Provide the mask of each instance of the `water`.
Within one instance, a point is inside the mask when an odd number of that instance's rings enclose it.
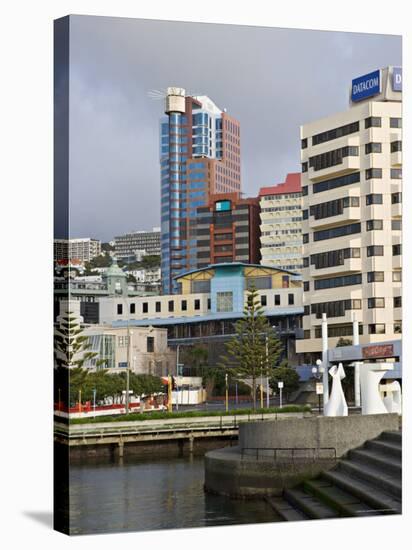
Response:
[[[128,458],[119,463],[100,463],[72,465],[70,475],[70,513],[71,533],[76,534],[84,534],[198,527],[279,521],[271,507],[263,500],[233,500],[219,496],[205,494],[203,490],[204,476],[204,457],[184,457],[182,458],[144,459]]]

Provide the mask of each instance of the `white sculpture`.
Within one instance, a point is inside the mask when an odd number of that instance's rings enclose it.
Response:
[[[348,408],[342,387],[341,380],[346,376],[341,362],[338,366],[335,365],[329,369],[329,373],[332,377],[333,380],[331,393],[328,401],[324,408],[324,416],[348,416]]]
[[[384,414],[388,412],[380,393],[379,383],[386,371],[394,369],[393,364],[389,363],[363,363],[360,369],[360,380],[362,404],[362,414]]]
[[[386,408],[388,413],[396,413],[401,414],[402,404],[401,387],[398,381],[394,381],[380,386],[381,397]],[[386,393],[386,397],[382,397],[384,393]]]

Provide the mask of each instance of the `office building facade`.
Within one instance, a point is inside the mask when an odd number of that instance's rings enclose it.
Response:
[[[273,186],[261,188],[259,193],[260,205],[260,235],[261,261],[262,265],[268,265],[301,273],[302,266],[302,202],[301,179],[300,173],[289,173],[286,178],[286,182]]]
[[[352,339],[352,319],[359,321],[360,331],[360,344],[374,343],[399,338],[402,331],[402,306],[401,285],[402,275],[401,234],[402,212],[402,98],[399,68],[389,67],[354,80],[352,84],[350,110],[301,126],[302,187],[303,197],[303,296],[304,314],[303,321],[304,339],[297,342],[297,351],[307,354],[307,360],[314,360],[322,349],[321,330],[322,313],[327,315],[328,323],[329,347],[333,349],[340,337]]]
[[[135,258],[138,260],[142,255],[160,255],[160,228],[155,227],[150,231],[137,231],[114,237],[115,256],[119,259],[126,260]]]
[[[197,253],[196,216],[197,208],[208,203],[210,194],[240,191],[240,127],[238,122],[224,111],[218,108],[211,99],[206,96],[187,97],[183,88],[167,88],[165,115],[160,121],[161,206],[161,252],[162,290],[165,295],[175,291],[174,278],[182,272],[195,268],[197,264]]]
[[[89,238],[76,238],[72,239],[54,239],[54,261],[65,260],[78,260],[82,262],[88,262],[101,253],[101,241]]]
[[[256,264],[260,263],[260,243],[259,238],[260,234],[259,221],[259,198],[248,198],[242,199],[240,193],[229,193],[225,194],[210,195],[208,206],[197,208],[196,226],[197,236],[197,268],[206,267],[210,264],[237,262]]]

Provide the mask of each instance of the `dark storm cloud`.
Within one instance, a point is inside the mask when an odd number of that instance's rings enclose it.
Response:
[[[299,125],[347,108],[350,81],[354,77],[389,64],[401,65],[401,38],[396,36],[297,30],[81,16],[72,16],[71,21],[70,114],[70,230],[72,236],[93,236],[106,240],[122,232],[159,226],[160,194],[158,140],[159,118],[163,112],[163,102],[150,99],[146,93],[172,85],[184,87],[190,93],[207,95],[241,122],[242,186],[247,195],[257,194],[259,187],[283,181],[287,172],[299,171],[300,138]]]

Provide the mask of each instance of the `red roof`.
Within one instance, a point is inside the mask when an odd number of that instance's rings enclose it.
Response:
[[[286,178],[286,181],[283,183],[268,187],[263,187],[260,189],[259,196],[274,195],[281,194],[296,193],[302,191],[301,180],[301,173],[289,173]]]

